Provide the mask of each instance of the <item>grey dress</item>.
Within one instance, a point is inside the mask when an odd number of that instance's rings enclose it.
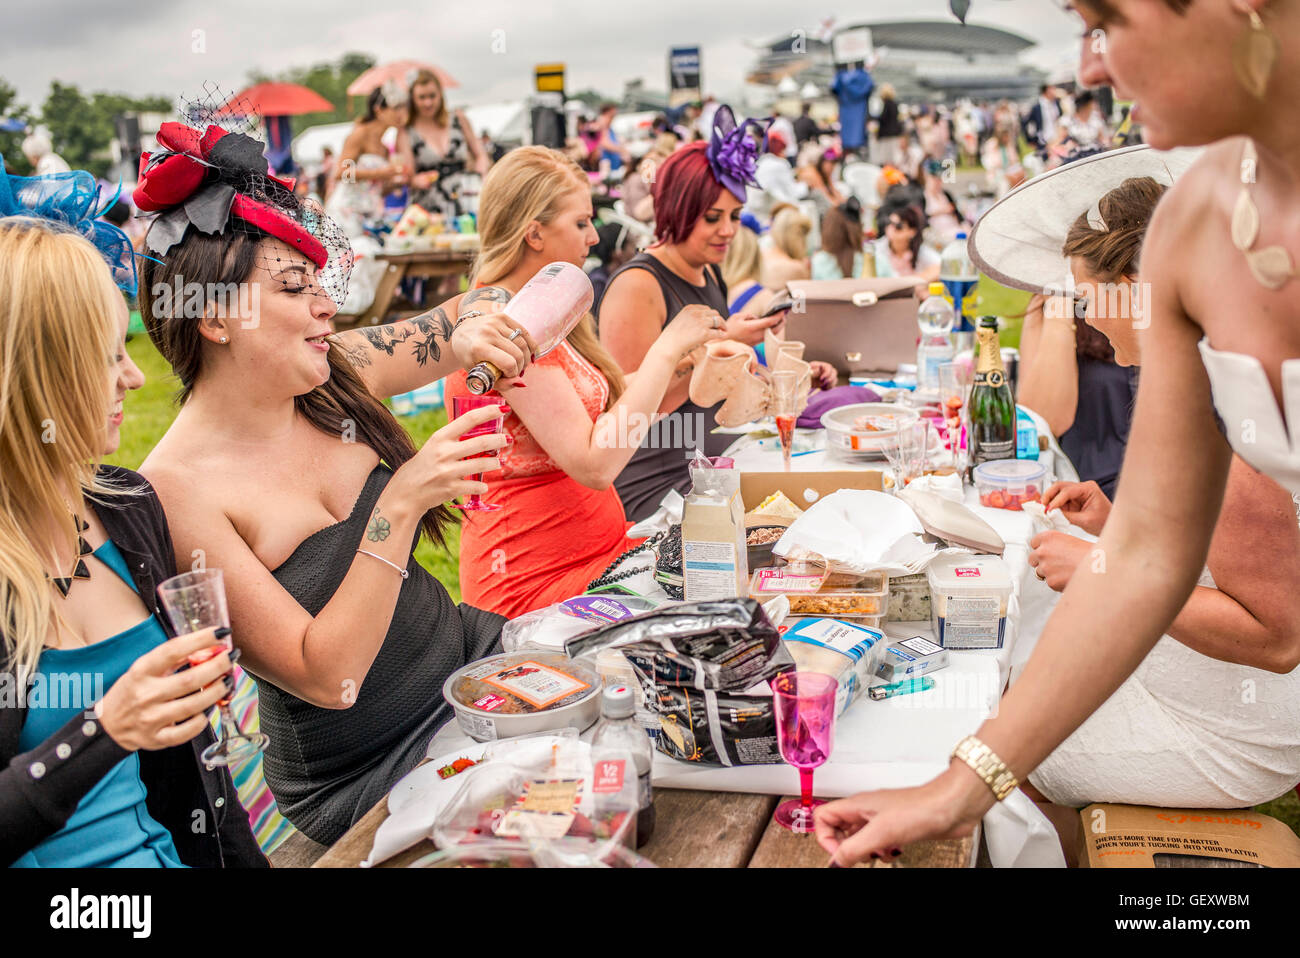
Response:
[[[350,708],[334,710],[314,706],[265,680],[257,678],[261,727],[271,740],[264,757],[265,778],[283,814],[310,839],[327,844],[333,843],[424,757],[428,740],[454,715],[442,696],[442,683],[459,666],[499,650],[503,617],[465,605],[456,606],[443,586],[411,557],[408,561],[409,578],[403,582],[388,633]],[[381,464],[372,471],[348,519],[310,535],[272,575],[311,615],[319,614],[347,575],[374,505],[392,474]]]

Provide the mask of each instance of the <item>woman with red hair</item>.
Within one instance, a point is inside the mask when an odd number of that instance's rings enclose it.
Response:
[[[676,151],[656,172],[653,197],[657,243],[622,266],[611,278],[597,308],[601,343],[626,373],[636,371],[668,322],[689,304],[704,304],[726,319],[726,337],[751,345],[761,343],[765,329],[780,330],[785,314],[761,319],[745,312],[729,317],[727,289],[719,267],[740,225],[741,213],[762,145],[761,127],[751,120],[738,127],[728,106],[718,108],[711,143],[693,143]],[[628,518],[637,521],[651,515],[670,488],[684,492],[689,484],[687,449],[700,448],[709,456],[721,455],[732,437],[712,435],[716,407],[704,408],[690,402],[687,395],[693,362],[689,358],[680,365],[658,411],[666,416],[654,425],[615,483]],[[758,137],[749,132],[758,126]]]

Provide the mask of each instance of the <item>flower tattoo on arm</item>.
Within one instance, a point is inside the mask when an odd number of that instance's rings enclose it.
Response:
[[[376,506],[367,527],[366,536],[369,541],[378,542],[386,540],[391,533],[391,523],[381,515],[380,508]]]

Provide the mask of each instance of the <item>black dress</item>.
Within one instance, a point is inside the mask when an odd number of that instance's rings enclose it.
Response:
[[[309,703],[258,677],[261,728],[271,739],[264,757],[265,778],[283,814],[306,836],[326,845],[334,842],[425,757],[427,742],[454,714],[442,695],[443,682],[461,665],[499,650],[503,617],[466,605],[455,605],[445,588],[411,557],[407,560],[409,578],[403,582],[387,635],[349,709],[327,709]],[[381,463],[371,473],[349,518],[310,535],[272,575],[312,616],[318,615],[335,593],[350,568],[372,508],[393,474]]]
[[[1113,500],[1128,440],[1138,381],[1137,368],[1120,366],[1110,361],[1079,357],[1078,362],[1078,400],[1075,417],[1071,427],[1059,437],[1060,444],[1075,466],[1081,481],[1095,480],[1108,497]]]
[[[719,456],[735,437],[713,434],[716,413],[722,402],[706,409],[688,400],[652,427],[641,445],[615,481],[628,520],[639,521],[653,514],[670,488],[685,494],[691,485],[687,466],[698,446],[708,456]],[[665,326],[685,305],[702,304],[712,308],[725,318],[729,316],[727,289],[717,267],[706,268],[706,285],[699,287],[690,284],[650,254],[642,252],[621,267],[610,278],[606,291],[620,274],[631,269],[647,270],[655,276],[665,301]]]

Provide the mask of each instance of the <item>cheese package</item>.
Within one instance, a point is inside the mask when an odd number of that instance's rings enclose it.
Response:
[[[835,714],[840,715],[864,693],[877,666],[880,649],[885,635],[881,631],[834,619],[809,617],[796,620],[784,634],[783,638],[798,670],[818,672],[832,676],[839,681]]]

